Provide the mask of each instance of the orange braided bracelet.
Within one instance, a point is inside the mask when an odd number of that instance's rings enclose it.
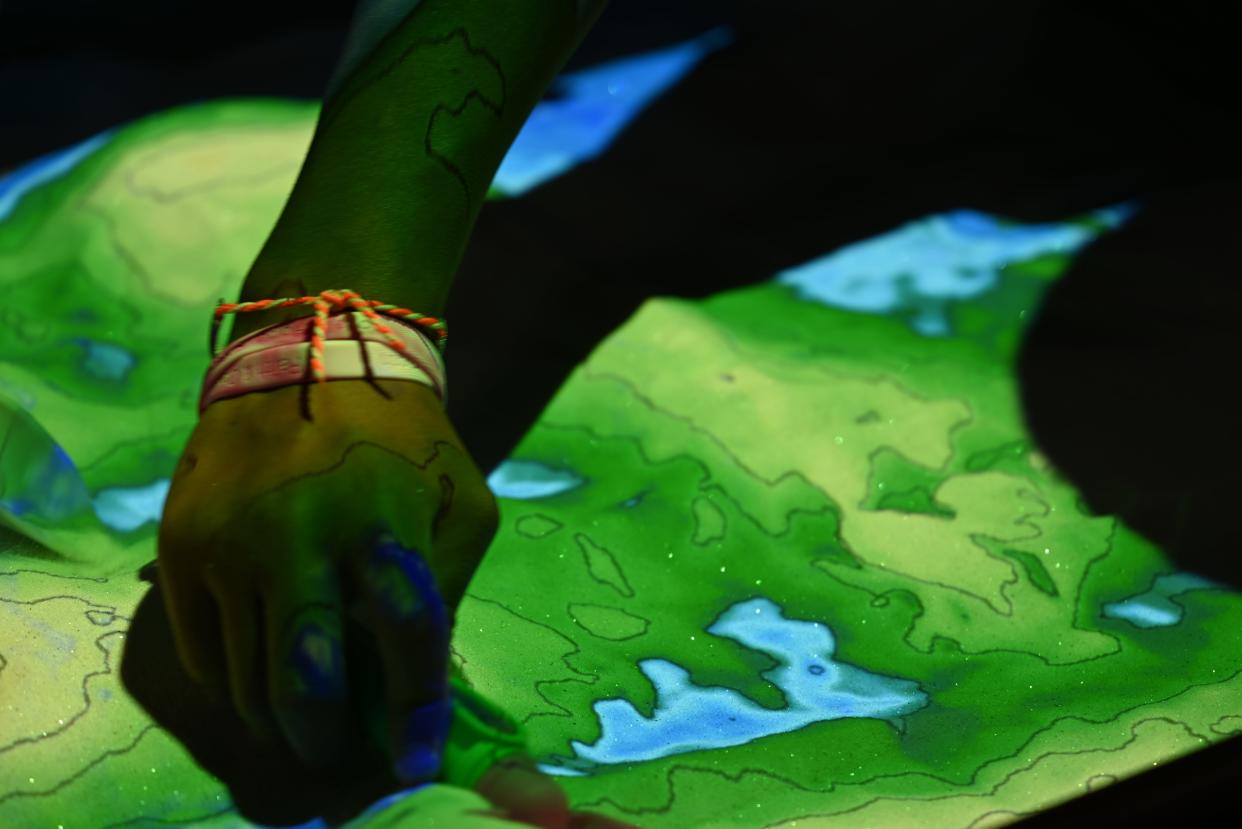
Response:
[[[425,326],[435,332],[437,346],[443,354],[447,346],[447,323],[437,318],[421,315],[411,310],[373,300],[363,300],[360,295],[349,289],[329,289],[321,292],[319,296],[279,299],[268,299],[245,303],[225,303],[222,298],[214,311],[209,342],[209,352],[215,359],[220,324],[224,316],[229,313],[269,310],[311,303],[315,304],[315,332],[311,338],[312,346],[318,349],[316,356],[322,352],[322,339],[330,307],[335,306],[337,310],[359,310],[371,320],[380,333],[387,335],[390,331],[373,311],[377,310],[418,326]],[[404,344],[391,337],[389,344],[403,350]],[[323,381],[316,372],[316,380]]]
[[[200,401],[200,414],[215,399],[306,382],[308,372],[298,368],[294,361],[305,362],[316,383],[342,379],[382,377],[413,380],[431,386],[443,403],[446,398],[443,355],[447,345],[447,325],[443,320],[374,300],[366,300],[350,289],[327,289],[317,296],[262,300],[246,303],[219,303],[213,315],[209,346],[213,358],[207,372]],[[306,340],[295,334],[295,327],[305,321],[297,319],[263,328],[237,340],[217,356],[216,352],[220,324],[225,314],[282,308],[313,303],[316,311]],[[345,344],[330,346],[332,360],[325,359],[325,346],[338,341],[359,342],[359,348],[342,350]],[[378,336],[367,336],[352,311],[359,311]],[[377,311],[403,323],[394,329],[384,323]],[[346,327],[352,323],[353,337]],[[346,313],[332,317],[337,310]]]

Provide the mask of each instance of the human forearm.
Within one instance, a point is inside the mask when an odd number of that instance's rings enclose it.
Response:
[[[547,87],[607,0],[423,0],[364,57],[351,67],[348,53],[322,111],[308,155],[282,214],[251,269],[241,291],[240,301],[317,293],[327,288],[349,287],[364,295],[435,316],[442,315],[464,248],[493,176],[519,129]],[[239,316],[229,340],[269,324],[312,313],[308,307]]]

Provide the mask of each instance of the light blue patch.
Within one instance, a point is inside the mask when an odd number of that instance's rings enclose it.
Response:
[[[1001,270],[1009,265],[1045,255],[1073,253],[1100,233],[1081,224],[1065,223],[1030,225],[1007,224],[977,211],[959,210],[913,222],[889,233],[846,246],[827,255],[779,273],[776,282],[794,287],[800,298],[863,313],[900,315],[908,318],[912,328],[925,336],[946,336],[951,333],[948,312],[949,303],[976,297],[997,286]],[[1096,211],[1090,217],[1106,228],[1116,228],[1133,213],[1133,205],[1121,205]]]
[[[86,354],[82,364],[83,370],[99,379],[114,381],[124,380],[137,362],[137,358],[128,350],[114,344],[98,342],[82,337],[74,337],[71,341],[85,349]]]
[[[1138,627],[1143,628],[1170,626],[1179,622],[1182,615],[1180,609],[1168,609],[1149,605],[1133,600],[1107,605],[1104,610],[1104,615],[1110,618],[1125,620]]]
[[[85,141],[66,149],[51,153],[29,162],[0,179],[0,221],[4,220],[14,209],[22,196],[41,185],[66,174],[81,161],[107,142],[113,131],[107,130]]]
[[[149,485],[129,488],[112,488],[100,490],[94,500],[94,510],[101,522],[116,531],[127,532],[138,528],[150,521],[160,522],[171,482],[169,478],[162,478]]]
[[[539,769],[546,774],[556,776],[579,777],[589,776],[587,772],[578,770],[563,766],[548,764],[536,764]]]
[[[602,153],[627,124],[648,104],[687,74],[704,56],[728,43],[732,37],[728,29],[721,27],[676,46],[619,60],[558,77],[551,86],[557,98],[540,102],[528,118],[496,173],[493,184],[508,195],[516,196]]]
[[[583,763],[608,764],[649,760],[687,752],[741,745],[769,735],[794,731],[816,722],[855,717],[884,719],[893,722],[926,706],[930,698],[912,681],[880,675],[834,660],[835,640],[828,627],[820,623],[783,618],[779,606],[762,597],[734,604],[706,632],[735,640],[749,647],[775,656],[782,665],[761,674],[784,692],[787,706],[774,710],[764,708],[731,689],[692,685],[687,670],[664,659],[643,659],[638,666],[656,688],[656,704],[652,719],[645,718],[623,698],[598,701],[593,706],[601,724],[601,738],[592,745],[571,741],[577,758],[564,765],[545,764],[540,767],[549,774],[581,775]]]
[[[534,499],[547,497],[568,491],[584,484],[584,479],[568,469],[556,468],[540,462],[517,460],[505,460],[488,476],[488,485],[495,496],[513,499]]]
[[[1223,585],[1194,574],[1182,572],[1159,576],[1154,580],[1151,588],[1144,593],[1116,602],[1103,605],[1102,614],[1108,618],[1124,620],[1140,628],[1166,627],[1180,623],[1184,614],[1184,609],[1172,601],[1172,597],[1194,590],[1211,589],[1224,589]]]

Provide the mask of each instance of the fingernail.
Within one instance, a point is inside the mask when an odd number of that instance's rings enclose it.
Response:
[[[442,761],[442,754],[451,722],[452,704],[450,700],[444,699],[415,709],[409,716],[401,733],[401,741],[405,749],[396,762],[396,773],[403,781],[414,782],[431,779],[438,775]]]

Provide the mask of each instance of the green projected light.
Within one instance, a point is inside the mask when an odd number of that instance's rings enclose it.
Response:
[[[1019,226],[966,210],[925,219],[753,285],[698,301],[653,297],[577,368],[515,451],[488,479],[501,503],[502,528],[459,610],[453,661],[464,681],[521,722],[536,758],[566,788],[573,806],[657,829],[735,827],[998,826],[1242,731],[1242,602],[1236,594],[1172,566],[1160,552],[1113,518],[1093,516],[1033,446],[1022,422],[1011,362],[1025,322],[1076,249],[1126,217],[1113,208],[1053,226]],[[184,108],[130,124],[11,197],[0,226],[0,576],[0,827],[249,827],[217,781],[131,699],[117,677],[130,619],[148,585],[134,574],[155,556],[157,520],[181,448],[195,421],[208,318],[217,297],[234,295],[290,189],[312,132],[314,106],[270,101],[226,101]],[[348,826],[504,827],[476,792],[435,783],[377,803]]]

